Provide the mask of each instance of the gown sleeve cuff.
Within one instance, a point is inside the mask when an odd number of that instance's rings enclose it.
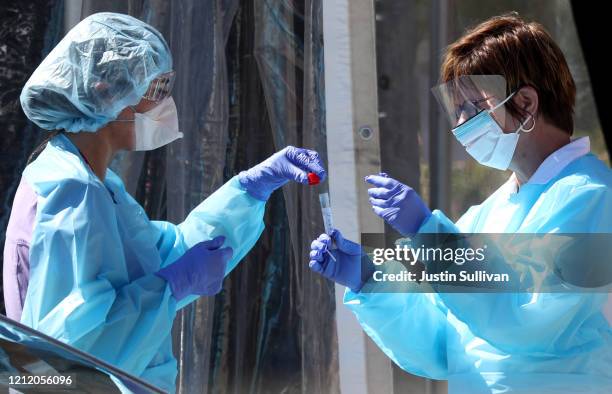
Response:
[[[421,225],[417,233],[422,233],[426,234],[430,233],[434,234],[439,233],[454,233],[459,232],[455,224],[441,211],[436,209],[432,213]]]

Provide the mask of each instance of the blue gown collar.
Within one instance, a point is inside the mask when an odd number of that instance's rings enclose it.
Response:
[[[106,176],[103,181],[95,174],[80,151],[76,146],[64,133],[60,133],[49,141],[50,144],[65,151],[73,154],[79,158],[83,167],[93,175],[94,179],[102,183],[106,187],[116,205],[118,202],[116,196],[119,186],[115,184],[119,178],[109,167],[106,171]]]

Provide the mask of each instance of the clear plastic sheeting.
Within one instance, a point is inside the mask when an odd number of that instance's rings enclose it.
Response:
[[[322,0],[290,1],[254,0],[255,22],[255,55],[262,82],[272,130],[273,140],[276,150],[288,144],[317,150],[327,164],[327,159],[324,109]],[[288,280],[284,285],[289,287],[291,310],[284,319],[296,328],[295,345],[300,357],[296,382],[300,385],[284,392],[338,392],[338,388],[334,291],[334,285],[309,270],[307,263],[310,241],[324,231],[317,195],[326,189],[326,184],[314,187],[301,187],[295,184],[283,188],[290,233],[290,258],[281,268],[287,271]],[[283,356],[282,347],[273,352],[270,345],[265,359]],[[270,392],[267,385],[261,383],[258,390]],[[276,374],[271,365],[266,368],[271,375]],[[284,344],[285,352],[292,350]],[[281,332],[282,326],[274,328]],[[263,369],[260,375],[265,376]]]
[[[0,220],[0,245],[4,245],[4,238],[14,196],[21,177],[21,173],[26,164],[28,157],[40,139],[46,134],[27,119],[21,108],[19,97],[22,88],[30,75],[61,36],[62,1],[38,0],[27,2],[16,0],[4,0],[0,12],[0,83],[0,124],[2,140],[0,147]],[[0,303],[0,313],[4,313],[4,303]],[[0,265],[3,258],[0,253]]]

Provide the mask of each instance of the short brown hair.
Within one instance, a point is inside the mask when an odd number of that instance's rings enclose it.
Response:
[[[505,77],[507,94],[529,85],[537,91],[539,100],[538,113],[548,121],[571,135],[574,128],[573,122],[576,87],[565,58],[561,50],[541,24],[532,22],[528,23],[514,13],[491,18],[469,30],[462,37],[447,48],[441,68],[441,78],[444,83],[463,75],[501,75]],[[525,114],[508,101],[508,110],[515,118]]]

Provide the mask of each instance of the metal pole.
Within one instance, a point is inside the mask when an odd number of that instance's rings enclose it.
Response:
[[[442,120],[434,97],[430,94],[429,101],[429,129],[430,137],[429,145],[430,185],[430,208],[448,211],[450,204],[449,196],[451,191],[450,179],[451,165],[451,146],[450,133],[447,126]],[[432,0],[431,16],[430,21],[431,26],[430,31],[430,86],[434,86],[438,83],[440,62],[442,54],[448,39],[448,0]]]
[[[331,202],[336,226],[350,239],[358,241],[362,232],[384,233],[383,222],[373,214],[368,202],[366,185],[362,178],[366,175],[380,171],[380,154],[378,116],[374,5],[372,0],[326,0],[323,4],[327,148],[328,152]],[[356,319],[343,304],[344,286],[336,286],[336,312],[338,337],[340,389],[344,393],[392,393],[392,372],[390,361],[364,333]]]

